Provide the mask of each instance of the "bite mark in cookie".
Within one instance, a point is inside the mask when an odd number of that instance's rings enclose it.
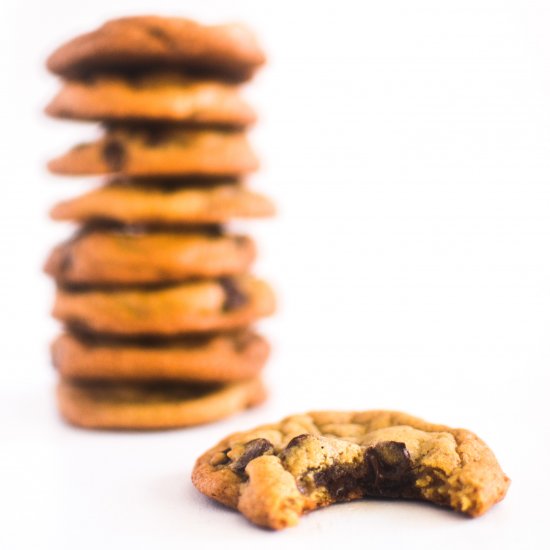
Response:
[[[423,500],[448,507],[473,517],[481,515],[505,496],[509,483],[492,452],[482,440],[469,431],[431,424],[405,414],[386,411],[369,411],[364,413],[340,413],[322,412],[285,418],[282,422],[231,435],[198,459],[193,474],[193,483],[203,493],[241,511],[251,521],[262,526],[278,529],[296,524],[302,514],[323,506],[368,497],[402,498]]]

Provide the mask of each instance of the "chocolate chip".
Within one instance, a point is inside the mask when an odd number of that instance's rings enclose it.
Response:
[[[367,494],[378,496],[398,496],[403,489],[411,486],[413,482],[412,471],[412,462],[408,451],[405,444],[401,442],[389,441],[377,443],[375,446],[368,448],[365,452],[365,461],[368,466],[367,478],[365,480],[365,487]]]
[[[258,438],[247,442],[243,453],[230,467],[232,471],[241,476],[246,476],[245,469],[249,462],[258,457],[273,452],[273,445],[267,440],[263,438]]]
[[[246,304],[248,300],[247,296],[243,293],[234,280],[230,278],[220,278],[219,282],[225,293],[225,300],[223,306],[223,311],[232,311]]]
[[[414,487],[411,457],[404,443],[386,440],[366,449],[363,461],[351,463],[335,463],[331,466],[315,473],[314,478],[315,484],[326,488],[332,499],[338,501],[347,500],[353,496],[365,496],[396,497],[401,495],[405,492],[410,495]],[[293,440],[288,445],[297,445],[303,440],[304,436],[299,436]]]
[[[298,446],[311,437],[312,437],[311,434],[302,434],[295,437],[291,439],[287,445],[285,450],[291,449],[292,448]]]
[[[337,463],[314,474],[314,480],[315,484],[326,488],[332,499],[340,501],[349,499],[352,493],[362,494],[362,479],[366,476],[368,465],[363,462],[358,463],[347,463],[345,464]]]
[[[102,153],[103,158],[110,169],[114,171],[120,171],[123,167],[125,163],[126,159],[126,151],[124,145],[120,141],[116,140],[110,140],[104,145]]]

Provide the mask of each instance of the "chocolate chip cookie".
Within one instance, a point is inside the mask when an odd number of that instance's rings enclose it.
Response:
[[[279,422],[228,436],[198,459],[192,475],[193,482],[200,491],[226,505],[237,509],[255,524],[274,529],[281,529],[296,524],[302,514],[330,504],[370,497],[400,498],[423,500],[475,517],[483,514],[505,496],[510,480],[503,472],[490,448],[472,432],[429,423],[403,413],[387,411],[345,412],[327,411],[291,416]]]
[[[193,79],[181,74],[161,72],[130,76],[107,74],[79,80],[73,79],[66,81],[58,93],[46,108],[46,112],[51,116],[70,119],[104,121],[143,121],[183,123],[198,125],[221,125],[239,127],[250,125],[256,118],[255,112],[242,97],[238,86],[211,80],[203,80]]]
[[[230,382],[249,379],[258,376],[269,355],[269,345],[264,338],[248,329],[235,332],[185,336],[169,339],[160,339],[124,340],[109,338],[94,338],[89,336],[67,333],[61,335],[52,343],[52,356],[54,365],[62,377],[81,380],[188,381],[203,383]]]
[[[173,335],[185,333],[225,330],[243,327],[274,312],[275,302],[272,290],[265,282],[248,275],[210,280],[206,279],[160,287],[132,289],[123,288],[109,289],[81,289],[61,288],[57,290],[53,316],[68,325],[85,332],[116,335]]]
[[[225,234],[207,229],[191,229],[187,231],[180,229],[154,229],[132,226],[120,226],[114,229],[104,228],[100,225],[79,231],[72,239],[55,247],[46,262],[45,271],[61,285],[133,285],[175,282],[201,277],[218,277],[242,274],[248,271],[256,253],[254,242],[247,236]]]
[[[215,224],[228,222],[232,219],[268,217],[274,215],[274,205],[267,197],[234,183],[192,187],[150,185],[137,185],[133,182],[105,185],[70,200],[59,203],[51,210],[51,216],[54,220],[86,222],[92,220],[111,220],[126,224]]]
[[[177,126],[138,127],[120,126],[112,126],[106,130],[105,135],[94,142],[81,144],[48,163],[49,170],[54,174],[79,176],[108,174],[118,176],[148,177],[153,176],[169,177],[186,176],[239,176],[255,171],[260,165],[243,132],[238,131],[182,128]]]
[[[140,15],[109,21],[98,29],[69,41],[50,56],[47,68],[62,77],[61,90],[45,110],[51,117],[100,122],[99,139],[77,146],[48,164],[52,173],[77,176],[105,175],[97,188],[53,207],[52,218],[78,223],[76,234],[53,249],[44,268],[58,286],[53,313],[65,330],[52,344],[52,359],[61,379],[58,394],[61,413],[69,422],[83,427],[137,429],[172,428],[213,421],[263,401],[266,392],[258,378],[270,352],[268,342],[250,329],[251,324],[274,311],[274,296],[269,286],[249,274],[257,251],[251,237],[230,233],[224,225],[236,218],[268,217],[275,211],[270,200],[244,186],[243,178],[258,168],[258,161],[247,140],[246,129],[257,117],[241,93],[241,86],[264,61],[264,55],[250,31],[241,25],[206,26],[185,19]]]
[[[156,383],[102,382],[79,382],[62,378],[59,383],[57,394],[59,409],[63,417],[70,423],[81,427],[103,429],[150,430],[192,426],[215,421],[252,406],[259,404],[265,400],[266,392],[262,382],[256,378],[228,384],[202,385]]]
[[[96,30],[79,36],[62,45],[46,60],[49,71],[68,77],[108,70],[113,72],[142,71],[163,68],[179,71],[183,70],[218,75],[223,78],[242,80],[250,78],[256,69],[264,63],[265,56],[251,31],[243,24],[231,24],[208,26],[186,19],[154,16],[133,16],[108,21]]]

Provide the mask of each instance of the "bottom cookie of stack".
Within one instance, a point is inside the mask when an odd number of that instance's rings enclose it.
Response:
[[[57,392],[58,403],[61,414],[70,423],[81,427],[101,429],[125,429],[134,430],[165,429],[191,426],[215,421],[263,402],[266,396],[265,388],[259,378],[225,384],[207,385],[165,383],[155,382],[146,383],[90,381],[84,382],[61,378]]]

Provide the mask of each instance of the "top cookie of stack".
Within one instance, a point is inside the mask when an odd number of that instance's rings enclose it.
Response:
[[[53,173],[75,175],[112,174],[134,177],[153,176],[241,176],[258,168],[258,161],[246,141],[243,128],[255,121],[255,113],[239,94],[238,83],[248,79],[264,61],[264,56],[251,33],[242,25],[203,26],[189,20],[152,17],[125,18],[108,22],[95,31],[75,38],[62,46],[50,56],[46,64],[51,71],[67,79],[59,93],[47,107],[47,114],[58,117],[107,122],[106,135],[96,142],[78,146],[61,157],[50,162],[49,167]]]
[[[241,25],[203,26],[185,19],[144,16],[114,20],[61,46],[47,61],[48,69],[64,78],[62,89],[45,110],[50,116],[103,122],[104,135],[93,142],[79,145],[47,165],[53,173],[71,175],[108,175],[104,185],[79,197],[59,204],[52,211],[53,219],[79,222],[81,227],[71,240],[53,249],[45,268],[58,284],[54,316],[66,324],[66,333],[53,342],[53,360],[62,377],[58,395],[62,414],[73,423],[89,427],[116,428],[161,428],[208,422],[261,401],[265,395],[258,374],[268,355],[268,342],[248,328],[251,322],[274,311],[274,296],[267,284],[247,274],[256,252],[251,238],[226,232],[222,225],[234,218],[272,216],[274,207],[268,199],[247,189],[240,179],[258,168],[258,162],[246,139],[245,130],[257,117],[239,93],[239,85],[250,78],[265,59],[251,32]]]

